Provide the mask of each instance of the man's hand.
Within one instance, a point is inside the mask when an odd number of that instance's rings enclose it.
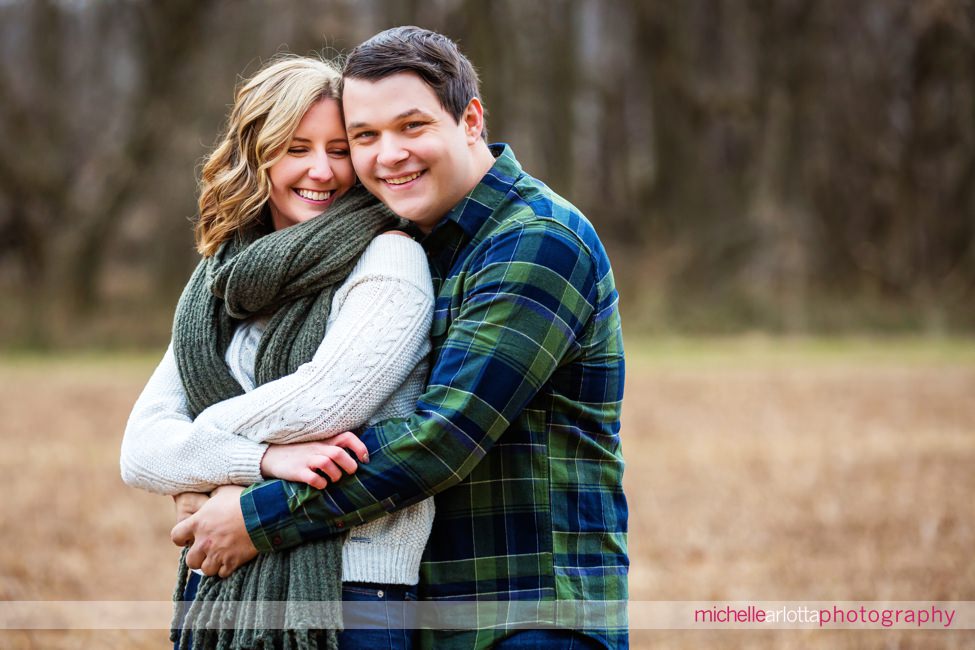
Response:
[[[315,470],[320,470],[333,482],[338,481],[343,475],[343,471],[348,474],[354,473],[358,466],[354,459],[347,453],[346,449],[353,451],[361,462],[368,462],[368,451],[364,444],[352,432],[346,432],[323,441],[292,444],[273,444],[269,445],[260,463],[261,474],[266,478],[275,478],[305,483],[317,489],[323,489],[329,481]]]
[[[199,510],[202,506],[210,498],[208,494],[193,492],[184,492],[173,496],[175,505],[176,523],[179,523]]]
[[[199,568],[207,576],[218,575],[225,579],[236,569],[256,557],[258,551],[251,541],[246,529],[240,504],[240,495],[243,490],[241,486],[221,486],[211,494],[211,498],[202,505],[199,510],[176,525],[171,531],[171,540],[178,546],[192,545],[186,557],[187,566],[194,569]]]

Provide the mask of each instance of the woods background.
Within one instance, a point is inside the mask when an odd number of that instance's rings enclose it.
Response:
[[[165,0],[5,0],[0,6],[0,347],[154,346],[166,341],[176,298],[195,261],[190,222],[195,213],[195,168],[216,139],[240,74],[250,74],[277,51],[342,53],[383,27],[413,22],[456,38],[480,71],[492,140],[511,142],[525,168],[574,201],[597,226],[614,260],[628,332],[720,333],[761,330],[792,333],[879,332],[970,333],[975,325],[975,7],[971,0],[691,0],[422,0]]]
[[[888,600],[975,601],[975,515],[975,336],[975,0],[0,0],[0,438],[11,451],[0,457],[7,495],[0,513],[0,620],[7,601],[149,601],[169,598],[179,549],[170,543],[171,500],[123,486],[118,474],[118,449],[127,416],[166,343],[178,294],[197,258],[192,246],[196,167],[218,137],[237,82],[279,51],[342,53],[384,27],[413,22],[457,38],[480,71],[492,140],[511,142],[524,167],[583,208],[608,246],[619,283],[627,345],[627,392],[622,421],[630,522],[630,597],[634,600]],[[634,619],[633,648],[972,648],[975,631],[643,630]],[[167,619],[154,630],[0,629],[1,648],[165,648]],[[713,336],[757,332],[814,336]]]

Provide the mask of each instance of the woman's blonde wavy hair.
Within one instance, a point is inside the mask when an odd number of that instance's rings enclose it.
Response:
[[[199,217],[195,227],[196,248],[205,258],[214,255],[219,247],[236,233],[257,221],[271,191],[268,169],[283,157],[301,119],[310,108],[323,98],[339,99],[340,73],[336,66],[324,59],[304,56],[284,55],[274,58],[264,67],[238,87],[224,136],[216,148],[204,161],[199,182]]]

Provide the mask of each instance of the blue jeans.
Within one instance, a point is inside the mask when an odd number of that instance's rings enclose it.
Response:
[[[343,583],[343,617],[345,628],[338,636],[339,650],[412,650],[415,642],[415,623],[410,612],[402,604],[416,601],[416,588],[411,586],[364,583]]]

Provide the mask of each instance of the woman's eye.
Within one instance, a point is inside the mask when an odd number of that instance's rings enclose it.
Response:
[[[329,152],[329,154],[335,157],[345,157],[349,155],[349,151],[346,149],[336,149]]]
[[[288,149],[288,153],[291,154],[301,154],[306,152],[308,150],[304,147],[292,147]]]

